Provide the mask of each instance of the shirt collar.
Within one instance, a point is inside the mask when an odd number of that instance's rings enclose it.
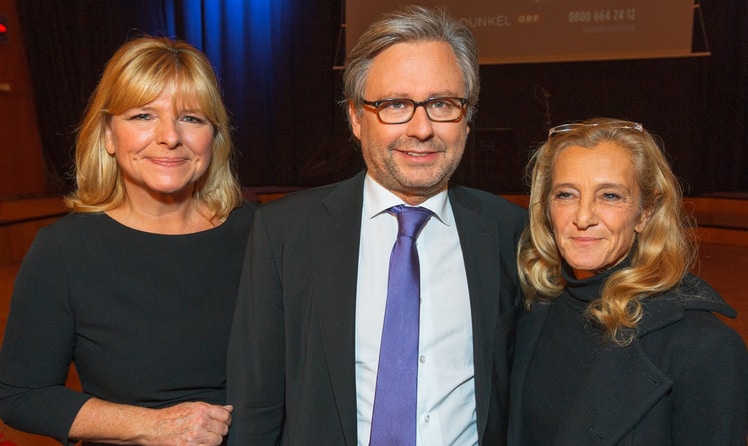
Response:
[[[378,183],[367,173],[364,183],[364,187],[363,210],[365,218],[371,219],[385,212],[393,206],[405,204],[402,199]],[[434,213],[438,220],[447,226],[451,226],[453,220],[449,205],[449,200],[447,190],[444,190],[426,200],[420,206],[428,209]]]

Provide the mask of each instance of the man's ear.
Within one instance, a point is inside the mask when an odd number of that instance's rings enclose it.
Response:
[[[361,132],[361,117],[360,110],[357,109],[356,106],[352,100],[348,100],[348,116],[352,132],[356,139],[360,140]]]

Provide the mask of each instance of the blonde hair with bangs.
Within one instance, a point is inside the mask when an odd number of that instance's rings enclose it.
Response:
[[[66,204],[75,212],[100,212],[114,209],[125,203],[126,195],[121,171],[115,157],[108,153],[105,146],[106,131],[110,118],[132,108],[142,106],[153,101],[167,88],[173,88],[173,105],[201,111],[212,124],[214,131],[211,162],[207,171],[195,186],[193,198],[205,205],[215,218],[223,219],[242,202],[240,187],[232,166],[233,158],[228,115],[222,100],[217,78],[210,62],[202,52],[185,42],[164,38],[146,36],[128,41],[117,50],[107,64],[100,81],[90,99],[76,138],[76,190],[66,197]]]

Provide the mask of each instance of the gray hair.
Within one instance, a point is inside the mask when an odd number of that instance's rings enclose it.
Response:
[[[346,101],[352,101],[357,108],[361,108],[367,78],[372,61],[379,53],[392,46],[399,43],[426,41],[443,41],[448,43],[453,49],[465,83],[465,96],[467,100],[467,119],[470,120],[477,104],[480,89],[478,51],[476,41],[468,28],[447,13],[446,9],[442,7],[431,9],[421,6],[412,5],[403,7],[395,11],[383,15],[369,26],[347,56],[343,76],[343,92]]]

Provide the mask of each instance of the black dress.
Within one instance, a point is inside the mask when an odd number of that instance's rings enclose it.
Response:
[[[255,206],[247,203],[231,213],[223,224],[213,229],[186,235],[161,235],[138,231],[124,226],[102,213],[69,215],[39,231],[18,272],[0,359],[0,417],[9,425],[21,430],[53,437],[66,444],[71,425],[81,406],[92,396],[111,402],[158,408],[186,401],[203,401],[214,404],[225,404],[226,354],[230,327],[247,240]],[[71,361],[75,364],[84,393],[66,389],[64,385]]]

